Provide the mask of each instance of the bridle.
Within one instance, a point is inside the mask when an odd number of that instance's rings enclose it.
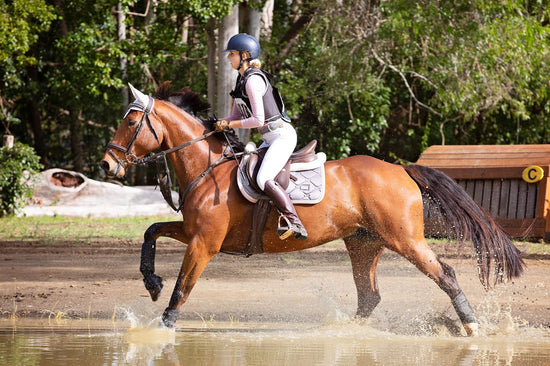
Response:
[[[140,111],[143,113],[135,132],[127,147],[122,146],[111,142],[108,143],[107,148],[107,152],[117,163],[117,167],[115,174],[123,167],[126,162],[132,164],[139,163],[139,160],[136,155],[131,152],[143,128],[144,122],[148,125],[156,139],[160,147],[161,143],[158,134],[149,118],[149,114],[151,113],[154,106],[154,98],[149,96],[148,104],[145,108],[141,103],[133,102],[129,104],[128,109],[123,118],[123,120],[127,117],[130,112],[134,110]],[[114,154],[113,149],[122,152],[124,155],[124,159],[120,159]]]
[[[166,159],[166,155],[205,139],[218,131],[212,130],[196,138],[174,147],[166,150],[151,154],[142,158],[138,158],[131,151],[137,140],[142,129],[145,121],[154,135],[158,143],[160,149],[161,142],[155,129],[150,120],[149,116],[154,106],[154,98],[148,96],[149,100],[146,108],[140,103],[133,102],[129,104],[128,109],[123,119],[133,110],[141,111],[143,113],[132,139],[126,147],[110,142],[107,144],[107,152],[117,163],[115,174],[123,167],[125,163],[143,165],[153,162],[157,162],[157,171],[159,184],[161,192],[166,201],[176,212],[180,211],[183,206],[185,197],[198,183],[203,178],[224,160],[230,158],[235,158],[242,153],[235,153],[229,141],[223,154],[208,168],[186,187],[185,191],[180,194],[179,205],[177,206],[173,203],[171,193],[171,183],[168,165]],[[124,159],[120,159],[114,154],[113,149],[124,153]],[[164,170],[167,174],[163,174],[160,170]],[[227,153],[232,151],[232,157]]]

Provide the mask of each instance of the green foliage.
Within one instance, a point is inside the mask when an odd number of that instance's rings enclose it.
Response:
[[[194,19],[204,23],[209,19],[212,18],[220,19],[229,14],[231,8],[238,4],[241,0],[219,0],[215,1],[207,0],[182,0],[178,1],[172,1],[170,2],[175,12],[182,12],[191,15]]]
[[[55,18],[53,7],[42,0],[16,0],[10,1],[0,0],[0,13],[3,15],[0,18],[0,63],[8,62],[13,66],[31,64],[36,62],[35,58],[26,56],[25,53],[30,49],[31,45],[37,41],[39,33],[48,29],[51,23]]]
[[[80,148],[86,174],[95,177],[99,175],[98,162],[122,115],[123,88],[129,82],[152,94],[159,82],[173,79],[175,89],[188,85],[201,94],[206,96],[206,38],[202,29],[192,29],[184,22],[191,17],[210,16],[220,17],[228,13],[236,1],[182,1],[159,2],[146,9],[147,1],[84,0],[76,2],[62,2],[60,7],[47,9],[57,11],[57,16],[51,26],[33,30],[33,37],[28,54],[34,54],[35,62],[29,67],[10,67],[15,62],[0,64],[0,73],[9,83],[3,87],[1,97],[13,108],[1,111],[9,117],[15,116],[26,122],[32,118],[29,104],[37,104],[47,150],[45,158],[51,166],[62,166],[70,168],[75,158],[75,143]],[[126,20],[126,39],[120,41],[118,35],[117,14],[113,12],[119,2],[127,12],[145,15],[127,15]],[[28,124],[12,124],[9,129],[23,142],[32,143],[36,135],[31,135]],[[122,59],[126,61],[126,70],[121,67]],[[61,32],[63,25],[67,30],[66,34]],[[190,34],[188,38],[181,36],[186,32]]]
[[[38,39],[40,33],[49,29],[50,25],[56,18],[54,7],[48,4],[43,0],[20,0],[8,1],[0,0],[0,43],[0,74],[2,78],[2,85],[0,89],[0,120],[5,129],[5,133],[11,133],[10,126],[18,124],[20,120],[17,116],[17,111],[13,109],[13,104],[5,100],[6,92],[9,98],[10,91],[15,90],[17,94],[23,93],[26,86],[20,75],[21,71],[30,66],[37,65],[39,61],[35,55],[29,52],[32,46]]]
[[[411,103],[416,104],[416,108],[409,108],[409,113],[390,122],[390,127],[394,129],[398,126],[409,125],[415,131],[413,136],[422,135],[429,145],[434,143],[459,144],[477,144],[546,143],[549,136],[549,85],[546,77],[540,76],[550,74],[550,30],[547,25],[550,6],[548,1],[530,1],[526,2],[466,0],[451,2],[417,1],[413,7],[409,1],[383,2],[382,9],[386,17],[378,32],[380,39],[385,41],[379,51],[384,57],[388,65],[392,65],[406,77],[416,98],[431,108],[426,108],[413,101],[410,93],[399,94],[393,89],[395,103],[392,108],[402,108]],[[403,130],[396,129],[396,142],[404,137]],[[402,153],[413,157],[419,153],[411,151]],[[404,119],[415,121],[414,125]]]
[[[39,162],[39,158],[31,147],[20,143],[15,143],[12,148],[5,146],[0,148],[0,216],[12,215],[19,209],[25,206],[25,197],[32,197],[32,188],[30,184],[34,175],[42,166]]]
[[[275,75],[289,113],[298,132],[300,146],[314,138],[331,159],[357,154],[367,154],[390,160],[415,161],[424,148],[433,144],[477,144],[546,143],[550,137],[550,30],[550,0],[501,0],[417,1],[309,0],[288,2],[276,0],[272,30],[261,36],[263,66]],[[32,118],[39,119],[47,149],[44,158],[54,166],[70,166],[75,160],[75,143],[80,147],[86,173],[94,177],[99,175],[97,164],[122,115],[123,87],[128,81],[147,93],[152,93],[160,81],[172,80],[174,89],[189,86],[205,99],[207,92],[207,57],[205,23],[212,18],[221,19],[236,5],[256,7],[266,1],[214,0],[180,0],[155,2],[122,0],[95,0],[65,1],[55,8],[42,0],[0,1],[0,10],[6,15],[0,19],[0,73],[4,82],[1,89],[3,126],[29,145],[38,137],[28,123]],[[126,39],[119,41],[116,8],[119,2],[126,13]],[[309,21],[288,44],[283,42],[304,14],[311,14]],[[32,115],[29,106],[35,104],[38,110]]]
[[[380,146],[382,132],[387,126],[386,117],[389,111],[389,89],[382,80],[376,77],[369,57],[368,34],[363,34],[355,41],[350,41],[356,34],[358,28],[369,29],[370,14],[361,1],[343,3],[330,0],[321,5],[314,1],[308,5],[316,8],[318,20],[309,25],[301,36],[297,45],[286,59],[277,74],[281,91],[298,132],[299,144],[304,144],[313,139],[317,139],[320,147],[332,159],[358,154],[375,154]],[[282,15],[292,18],[292,10],[288,8],[279,9]],[[283,24],[290,22],[285,20],[275,22]]]

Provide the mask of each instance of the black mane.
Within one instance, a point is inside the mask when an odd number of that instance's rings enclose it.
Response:
[[[191,90],[190,87],[186,87],[178,91],[172,92],[171,81],[165,81],[157,88],[155,98],[161,100],[167,101],[175,105],[189,113],[195,115],[204,114],[210,110],[210,105],[206,102],[202,101],[199,95]]]
[[[157,89],[154,97],[160,100],[167,101],[186,111],[194,116],[198,117],[207,130],[213,130],[216,119],[212,117],[201,118],[198,116],[205,116],[211,107],[209,103],[203,101],[198,94],[192,91],[189,86],[174,92],[173,93],[171,86],[171,81],[164,81]],[[214,134],[222,143],[227,143],[226,136],[235,151],[241,152],[244,151],[244,145],[238,138],[233,129],[224,134],[220,133]]]

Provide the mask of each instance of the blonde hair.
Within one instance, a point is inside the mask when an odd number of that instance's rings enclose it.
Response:
[[[255,68],[257,69],[261,69],[262,64],[260,60],[258,59],[251,59],[253,60],[249,61],[249,67]]]
[[[247,61],[249,67],[260,69],[261,69],[262,63],[259,59],[252,59],[249,61]],[[249,52],[248,51],[244,51],[243,53],[246,59],[247,58],[251,58],[251,56]]]

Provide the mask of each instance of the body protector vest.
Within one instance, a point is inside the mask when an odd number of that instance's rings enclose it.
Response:
[[[248,78],[253,75],[258,75],[262,77],[267,86],[267,90],[263,96],[263,100],[265,119],[265,124],[276,120],[280,118],[286,122],[291,122],[290,118],[287,116],[282,98],[277,88],[273,86],[270,81],[270,74],[262,70],[254,68],[248,68],[243,75],[239,75],[236,82],[235,89],[230,94],[233,98],[243,118],[247,118],[252,116],[250,101],[245,88]]]

